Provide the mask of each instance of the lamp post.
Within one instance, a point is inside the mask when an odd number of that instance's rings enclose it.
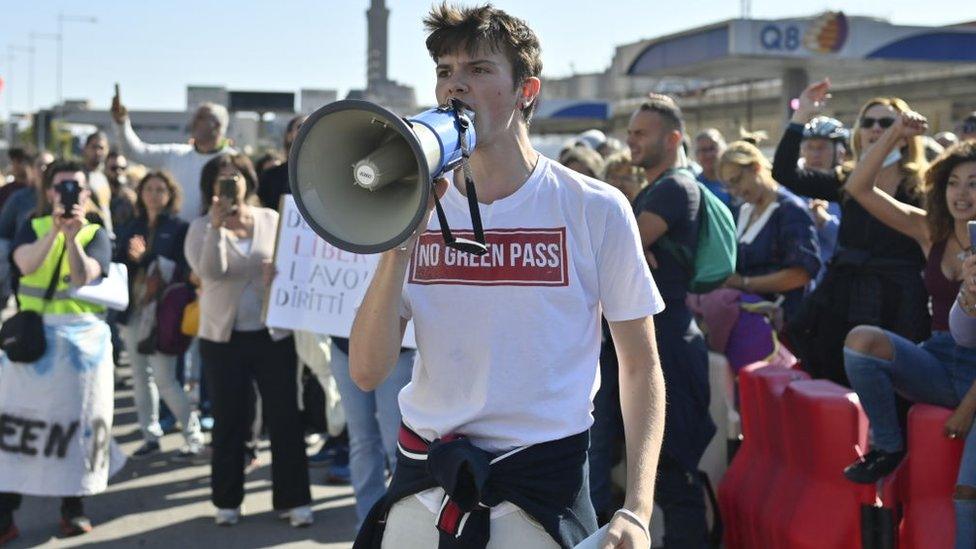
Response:
[[[35,39],[50,39],[56,41],[57,45],[57,69],[56,74],[57,118],[62,119],[64,112],[63,81],[63,64],[64,22],[97,23],[97,19],[91,16],[69,15],[59,12],[57,16],[57,33],[31,33],[30,37],[32,46]],[[39,146],[43,147],[46,142],[46,128],[35,123]]]
[[[11,82],[14,81],[13,75],[14,71],[14,62],[17,57],[17,52],[28,53],[29,59],[33,60],[33,47],[13,44],[8,44],[6,57],[7,61],[6,88],[6,109],[7,113],[6,120],[6,130],[5,135],[9,148],[13,143],[13,132],[11,124],[13,112],[12,101],[12,93]],[[32,68],[29,72],[29,79],[32,79]]]
[[[31,32],[29,36],[30,44],[31,48],[36,51],[36,42],[38,39],[42,39],[58,41],[59,39],[58,35],[54,33],[45,33]],[[28,104],[31,112],[33,111],[34,81],[34,53],[33,50],[31,54],[29,83],[30,89]]]
[[[4,89],[0,92],[6,96],[5,137],[8,148],[13,145],[12,138],[12,98],[10,84],[12,79],[13,65],[15,57],[10,48],[4,56],[5,60],[4,85]]]
[[[55,36],[58,44],[57,61],[57,86],[58,108],[59,118],[63,117],[63,43],[64,41],[63,26],[65,22],[97,23],[97,18],[90,16],[66,15],[60,12],[57,17],[58,26],[58,30]]]

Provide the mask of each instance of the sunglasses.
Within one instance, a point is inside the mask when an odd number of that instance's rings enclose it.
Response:
[[[873,127],[876,123],[883,129],[887,129],[895,122],[895,118],[891,117],[877,118],[863,117],[860,122],[860,127],[865,129],[869,129]]]

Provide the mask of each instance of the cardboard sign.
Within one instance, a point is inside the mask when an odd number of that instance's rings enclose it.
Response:
[[[379,260],[379,254],[364,255],[352,253],[338,249],[316,235],[303,219],[291,195],[284,195],[279,209],[280,217],[275,255],[277,275],[268,293],[265,322],[270,327],[305,331],[340,337],[349,337],[356,312],[367,290]],[[403,347],[416,348],[411,322],[404,336]]]

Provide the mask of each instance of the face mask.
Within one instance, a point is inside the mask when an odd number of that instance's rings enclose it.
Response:
[[[894,148],[887,156],[883,162],[883,168],[886,168],[899,162],[902,157],[901,152],[899,148]]]

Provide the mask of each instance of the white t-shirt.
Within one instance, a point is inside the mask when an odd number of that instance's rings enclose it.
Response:
[[[636,222],[625,197],[612,186],[578,174],[542,156],[526,183],[513,194],[480,208],[489,248],[487,255],[475,256],[445,248],[436,215],[415,246],[405,285],[400,316],[414,319],[419,352],[410,382],[398,395],[404,422],[428,441],[454,432],[468,436],[475,445],[493,453],[576,435],[592,425],[592,399],[598,388],[598,365],[601,342],[600,310],[609,321],[631,320],[658,313],[664,306],[642,253]],[[442,202],[453,233],[470,238],[471,222],[466,198],[451,185]]]

